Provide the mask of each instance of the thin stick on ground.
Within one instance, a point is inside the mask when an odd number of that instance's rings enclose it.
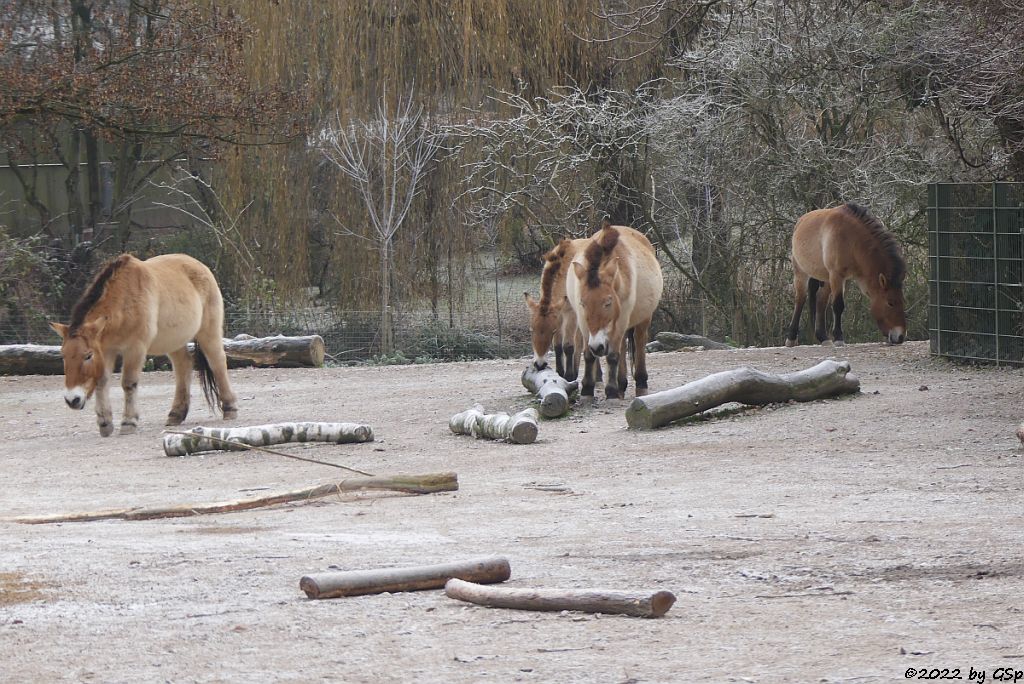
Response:
[[[223,501],[204,504],[177,504],[156,506],[120,508],[41,516],[27,516],[0,518],[0,522],[9,522],[27,524],[40,524],[102,520],[110,519],[141,520],[192,516],[241,511],[270,506],[283,503],[321,498],[341,493],[367,490],[378,491],[390,491],[418,495],[458,490],[458,482],[456,473],[449,472],[418,475],[401,475],[348,479],[335,483],[322,484],[301,489],[284,491],[254,498]]]
[[[250,445],[241,445],[242,450],[253,450],[302,461],[338,468],[358,474],[374,478],[373,474],[343,465],[295,455],[273,450],[258,446]],[[204,437],[218,443],[222,442],[227,445],[233,450],[239,449],[240,443],[236,442],[232,442],[208,435]],[[192,433],[170,430],[164,430],[165,433],[190,436]]]

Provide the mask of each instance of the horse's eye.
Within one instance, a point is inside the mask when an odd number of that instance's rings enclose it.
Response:
[[[84,361],[88,361],[92,360],[93,356],[93,352],[89,351],[84,354]]]

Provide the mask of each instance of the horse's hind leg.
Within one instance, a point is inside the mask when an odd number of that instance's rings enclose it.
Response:
[[[788,347],[796,346],[799,342],[799,334],[800,320],[807,295],[808,278],[800,269],[795,260],[791,260],[794,272],[794,286],[795,296],[794,313],[790,324],[788,334],[784,344]]]
[[[122,356],[122,362],[121,383],[124,395],[124,411],[119,434],[132,434],[136,432],[139,419],[136,397],[138,386],[146,356],[145,349],[139,348],[126,349]]]
[[[832,304],[834,320],[833,335],[832,334],[833,342],[837,346],[845,344],[842,328],[842,315],[845,308],[845,298],[844,293],[845,285],[845,281],[836,277],[832,277],[829,284],[832,294]]]
[[[636,396],[644,396],[648,394],[648,375],[646,367],[646,346],[649,334],[650,318],[649,320],[640,323],[633,330],[633,351],[634,377],[636,385]]]
[[[811,322],[815,337],[819,343],[825,344],[829,338],[826,328],[826,310],[830,295],[830,289],[827,283],[813,278],[808,278],[808,303],[810,310]]]
[[[190,404],[190,388],[192,365],[192,359],[185,346],[168,354],[175,377],[175,394],[171,409],[165,425],[172,426],[181,424],[188,415]]]

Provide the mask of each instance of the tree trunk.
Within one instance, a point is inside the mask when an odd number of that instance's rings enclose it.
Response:
[[[504,440],[517,444],[527,444],[535,442],[539,427],[538,423],[539,417],[535,409],[529,408],[510,416],[506,413],[484,414],[482,405],[476,404],[474,407],[451,417],[449,424],[450,430],[456,434],[471,435],[478,438],[486,438],[496,440]]]
[[[163,448],[167,456],[181,456],[198,452],[224,450],[246,450],[247,446],[264,446],[295,442],[361,443],[373,441],[374,435],[371,426],[353,423],[289,422],[246,427],[222,428],[195,427],[190,430],[188,435],[175,433],[163,435]]]
[[[680,387],[635,398],[625,412],[629,428],[652,429],[729,402],[758,405],[793,400],[803,402],[860,391],[859,379],[851,373],[849,362],[826,360],[809,369],[781,375],[768,374],[746,367],[714,374]]]
[[[319,335],[295,337],[274,337],[225,340],[224,346],[230,368],[254,366],[290,368],[295,367],[322,367],[325,357],[324,341]],[[63,364],[58,345],[0,345],[0,375],[56,375],[63,374]],[[162,357],[150,357],[158,366],[166,362]],[[189,351],[194,350],[190,342]]]
[[[541,402],[540,414],[547,418],[552,418],[564,415],[570,409],[570,402],[569,397],[578,390],[578,381],[569,382],[563,379],[554,369],[547,367],[538,372],[531,362],[522,373],[521,380],[524,387],[538,396]]]
[[[454,578],[445,584],[445,594],[451,598],[486,606],[524,610],[545,611],[558,611],[567,610],[611,614],[621,614],[639,617],[660,617],[670,609],[677,598],[670,592],[640,593],[617,591],[572,589],[568,590],[488,587]]]
[[[300,588],[311,599],[322,599],[390,592],[401,592],[443,588],[448,580],[454,578],[484,584],[506,581],[510,576],[510,562],[504,557],[490,557],[473,560],[415,567],[321,573],[305,576],[300,579]]]

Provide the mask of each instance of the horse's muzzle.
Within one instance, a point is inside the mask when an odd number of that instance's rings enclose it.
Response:
[[[607,351],[605,344],[599,344],[590,348],[593,354],[598,357],[602,357],[606,355]]]
[[[78,410],[83,409],[86,404],[87,397],[84,391],[77,387],[75,388],[64,392],[64,398],[66,403],[71,409]]]
[[[900,329],[894,329],[890,330],[887,336],[887,340],[890,344],[895,345],[902,344],[906,338],[904,332]]]
[[[82,409],[86,403],[79,397],[72,398],[64,398],[68,406],[73,409],[78,410]]]

